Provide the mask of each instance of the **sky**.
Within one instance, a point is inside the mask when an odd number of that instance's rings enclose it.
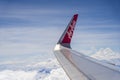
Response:
[[[79,18],[77,22],[75,31],[71,45],[74,50],[86,52],[86,54],[90,54],[101,48],[110,48],[116,52],[120,53],[120,5],[120,1],[118,0],[77,0],[79,1],[71,0],[0,0],[0,59],[1,61],[10,60],[15,60],[20,58],[24,59],[28,57],[33,59],[36,60],[36,55],[43,56],[45,57],[40,57],[41,59],[45,59],[50,57],[54,57],[53,53],[53,49],[56,43],[67,25],[73,15],[73,14],[77,13],[79,14]],[[92,52],[88,51],[92,49]]]

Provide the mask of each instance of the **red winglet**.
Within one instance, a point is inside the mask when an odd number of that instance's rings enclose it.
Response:
[[[68,25],[60,39],[58,43],[59,45],[59,43],[66,47],[70,47],[70,45],[73,34],[76,23],[77,22],[78,14],[75,14]]]

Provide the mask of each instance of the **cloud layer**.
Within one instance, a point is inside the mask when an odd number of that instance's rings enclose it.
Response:
[[[14,64],[0,65],[0,69],[3,69],[1,70],[0,71],[0,79],[3,80],[17,80],[15,79],[20,80],[57,80],[55,79],[60,80],[64,80],[62,79],[67,80],[69,80],[69,78],[68,78],[63,70],[59,65],[56,59],[50,59],[52,60],[48,60],[44,62],[45,61],[39,62],[35,62],[31,64],[24,64],[20,65],[22,64],[17,65],[19,64]]]

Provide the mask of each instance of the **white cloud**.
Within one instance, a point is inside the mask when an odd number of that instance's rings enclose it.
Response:
[[[29,72],[19,70],[15,71],[9,70],[1,71],[0,74],[0,80],[69,80],[69,79],[66,75],[62,68],[57,68],[59,69],[54,69],[49,73],[51,74],[44,73],[46,74],[38,74],[37,71],[27,71]]]
[[[71,80],[65,75],[67,74],[63,73],[63,69],[61,68],[53,70],[52,70],[50,75],[44,78],[46,79],[43,80]],[[61,76],[61,74],[62,74],[62,75]]]
[[[19,64],[14,64],[0,65],[0,76],[0,80],[57,80],[55,79],[60,80],[69,80],[69,79],[66,75],[64,71],[59,65],[56,59],[48,59],[50,60],[39,62],[29,63],[21,64],[17,65]],[[6,68],[1,70],[2,67],[1,66],[5,66],[2,68]]]
[[[39,53],[43,52],[50,53],[48,52],[52,53],[52,50],[57,41],[57,37],[54,37],[60,32],[56,32],[59,31],[55,28],[46,28],[48,29],[44,28],[4,28],[0,30],[0,42],[1,40],[0,45],[1,43],[0,50],[0,54],[18,54],[33,53]]]
[[[34,77],[37,73],[36,71],[31,71],[33,72],[29,71],[31,72],[20,71],[16,71],[6,70],[5,71],[1,71],[0,74],[0,80],[35,80]]]
[[[91,46],[95,47],[93,46],[98,47],[106,47],[104,46],[108,47],[112,47],[111,46],[117,47],[120,46],[120,44],[119,39],[120,41],[119,33],[115,32],[108,33],[102,32],[89,32],[88,30],[88,33],[86,29],[86,31],[84,30],[85,31],[79,30],[81,31],[76,31],[73,37],[72,44],[75,45],[79,46],[80,48],[80,46],[85,47],[83,46],[88,47],[90,48]]]
[[[9,10],[11,11],[7,10],[9,11],[5,10],[1,10],[0,13],[1,14],[0,17],[5,20],[6,20],[6,23],[8,19],[9,20],[10,20],[8,23],[10,24],[11,20],[12,21],[16,22],[18,20],[23,21],[24,25],[25,24],[29,23],[30,24],[32,23],[30,22],[35,23],[37,24],[38,22],[41,23],[41,24],[46,22],[47,20],[47,25],[49,22],[56,21],[58,20],[54,20],[57,18],[55,16],[54,18],[50,16],[59,15],[63,15],[61,14],[65,15],[66,14],[67,15],[71,12],[68,10],[63,11],[65,10],[59,10],[61,9],[57,10],[59,9],[50,9],[46,8],[48,9],[38,8],[39,9],[35,8],[29,8],[31,9],[27,8],[29,9],[25,8],[20,9],[18,8],[13,9],[15,8],[11,9]],[[58,19],[62,19],[58,16],[56,16],[60,18]],[[24,23],[26,20],[28,22]],[[64,13],[62,12],[64,11]],[[6,25],[5,23],[4,25]],[[50,20],[51,19],[53,20]],[[19,25],[19,22],[18,23]]]
[[[94,54],[90,56],[99,60],[105,61],[115,65],[120,65],[120,53],[116,52],[109,48],[102,48],[100,49]]]

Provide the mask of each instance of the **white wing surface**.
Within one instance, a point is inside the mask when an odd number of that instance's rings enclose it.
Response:
[[[77,21],[78,15],[79,14],[75,14],[68,25],[58,42],[55,47],[54,52],[55,55],[61,65],[65,71],[68,76],[69,76],[70,80],[120,80],[120,72],[115,69],[114,66],[115,65],[110,65],[108,64],[102,63],[90,57],[84,55],[84,54],[76,52],[77,51],[72,50],[70,45],[72,36],[73,36],[74,29]]]

